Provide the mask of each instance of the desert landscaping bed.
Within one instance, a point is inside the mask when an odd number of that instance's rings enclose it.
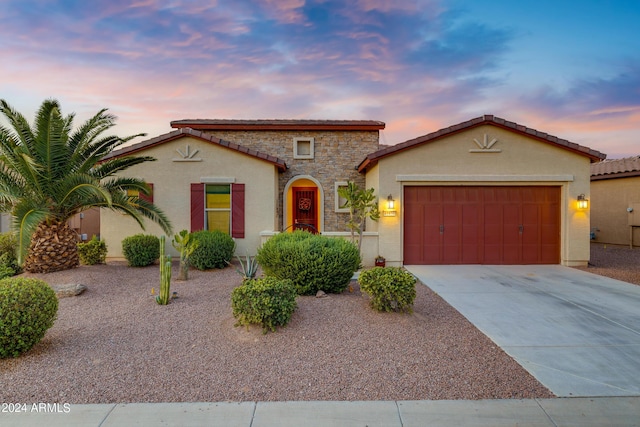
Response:
[[[112,403],[117,402],[343,400],[483,399],[552,397],[551,393],[455,310],[425,286],[418,284],[413,315],[373,312],[354,281],[354,291],[322,298],[298,297],[298,308],[287,327],[265,335],[259,327],[235,327],[230,304],[231,290],[240,284],[240,277],[233,267],[203,272],[192,270],[188,282],[173,281],[172,288],[179,296],[167,306],[156,305],[151,290],[159,285],[159,267],[131,268],[122,262],[111,262],[106,265],[84,266],[69,271],[30,276],[42,278],[51,284],[82,283],[89,289],[79,296],[60,299],[58,319],[39,344],[19,358],[0,360],[0,402]]]
[[[591,243],[591,258],[588,267],[580,268],[582,270],[592,273],[639,285],[640,285],[640,248],[637,247],[632,249],[625,245],[614,245],[598,243]]]

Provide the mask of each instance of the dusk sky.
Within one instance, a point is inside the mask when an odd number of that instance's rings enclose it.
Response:
[[[394,144],[488,113],[596,149],[615,159],[640,154],[640,1],[636,0],[449,0],[231,0],[0,0],[0,96],[31,120],[44,98],[59,99],[64,114],[77,113],[76,126],[105,107],[119,118],[113,133],[123,136],[144,132],[151,138],[170,131],[171,119],[371,119],[387,123],[380,142]]]

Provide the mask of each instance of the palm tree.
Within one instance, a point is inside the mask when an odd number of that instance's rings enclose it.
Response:
[[[14,228],[18,234],[18,260],[29,272],[51,272],[78,266],[77,235],[66,223],[72,216],[92,207],[106,207],[133,217],[144,230],[144,217],[156,221],[168,235],[172,235],[170,222],[162,211],[151,203],[128,192],[133,189],[135,194],[149,195],[150,187],[141,179],[116,176],[117,173],[135,165],[156,159],[151,157],[131,156],[102,160],[108,154],[121,145],[142,134],[122,138],[115,136],[102,136],[104,132],[114,126],[116,118],[103,109],[73,131],[74,113],[63,117],[58,101],[49,99],[42,102],[32,126],[4,100],[0,100],[0,110],[11,127],[0,126],[0,212],[11,212]]]

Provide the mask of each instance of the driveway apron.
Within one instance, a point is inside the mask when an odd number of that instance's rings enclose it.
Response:
[[[450,304],[558,397],[617,396],[640,396],[640,286],[557,265],[489,266],[485,265],[405,266],[416,277]]]

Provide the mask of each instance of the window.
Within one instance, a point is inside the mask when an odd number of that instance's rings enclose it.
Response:
[[[211,231],[218,230],[230,234],[231,230],[231,193],[229,184],[205,184],[205,220],[204,229]]]
[[[294,159],[314,159],[314,138],[294,138]]]
[[[227,183],[206,184],[202,183],[191,183],[191,231],[208,230],[220,230],[230,234],[235,238],[244,238],[245,218],[245,184]]]
[[[151,191],[149,195],[145,195],[139,192],[141,191],[133,189],[128,189],[127,192],[127,196],[130,197],[138,197],[143,200],[145,200],[148,202],[153,203],[153,184],[149,183],[146,184],[150,187]]]
[[[339,182],[335,182],[334,201],[335,199],[335,212],[344,212],[348,213],[349,212],[349,208],[343,207],[345,205],[346,201],[344,198],[339,196],[338,192],[339,188],[345,187],[348,185],[347,181],[337,181]]]

